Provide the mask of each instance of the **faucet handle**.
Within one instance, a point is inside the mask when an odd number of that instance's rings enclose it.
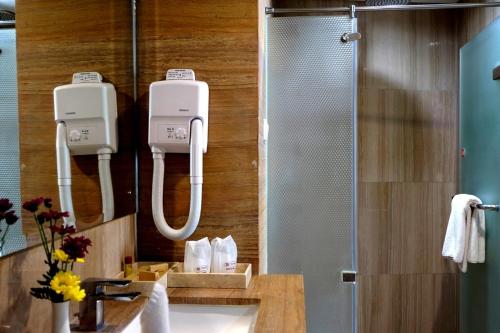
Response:
[[[138,292],[107,294],[105,292],[105,286],[109,286],[126,287],[133,281],[124,279],[113,279],[89,278],[82,281],[81,285],[88,296],[79,304],[79,317],[80,321],[79,330],[85,330],[98,331],[104,327],[104,300],[130,301],[134,300],[142,293]]]
[[[123,293],[103,294],[103,295],[99,297],[99,299],[104,300],[105,300],[126,301],[128,301],[127,302],[136,300],[141,294],[141,292],[131,292],[127,293]]]
[[[104,280],[99,280],[97,283],[101,286],[108,286],[125,287],[129,285],[132,281],[127,279],[106,279]]]
[[[98,294],[102,294],[105,286],[127,287],[132,281],[125,279],[113,279],[91,278],[86,278],[81,284],[82,288],[89,294],[93,295]]]

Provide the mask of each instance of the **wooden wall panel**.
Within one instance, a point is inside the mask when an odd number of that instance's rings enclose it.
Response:
[[[358,310],[357,314],[360,332],[458,332],[458,285],[455,265],[441,256],[441,249],[447,224],[451,196],[457,191],[457,133],[458,111],[457,105],[458,69],[457,20],[453,12],[439,11],[410,12],[364,13],[359,15],[358,28],[364,37],[359,44],[358,120],[359,126],[358,176],[358,264],[360,276]]]
[[[197,79],[208,82],[210,91],[208,152],[204,156],[204,177],[201,219],[197,230],[189,239],[224,237],[231,234],[237,243],[239,261],[254,263],[254,270],[258,271],[258,150],[258,34],[257,1],[250,0],[230,2],[220,0],[198,1],[137,1],[138,41],[138,106],[140,114],[140,204],[138,238],[140,259],[154,259],[183,260],[184,242],[172,242],[161,236],[154,225],[151,212],[152,157],[147,140],[148,118],[148,90],[151,82],[165,79],[165,73],[170,68],[193,68]],[[168,154],[165,159],[164,206],[166,218],[174,227],[179,228],[186,222],[189,208],[189,154]]]
[[[45,255],[43,247],[40,245],[29,249],[0,259],[0,319],[0,332],[19,332],[34,333],[51,331],[51,307],[49,301],[36,299],[29,295],[29,288],[37,286],[36,282],[48,268],[43,262]],[[82,280],[89,277],[112,277],[121,271],[121,264],[125,256],[133,256],[135,252],[135,215],[129,215],[84,231],[80,233],[91,239],[93,243],[86,258],[86,263],[77,266],[75,272],[81,276]],[[77,312],[77,306],[74,302],[72,312]]]
[[[458,303],[449,301],[458,299],[458,274],[426,274],[360,276],[359,287],[362,291],[359,296],[358,317],[365,318],[357,323],[359,332],[392,332],[405,333],[458,332]]]
[[[115,200],[115,218],[135,212],[134,195],[134,144],[132,53],[132,17],[131,4],[127,1],[114,0],[110,1],[51,0],[41,1],[17,0],[16,5],[16,21],[19,100],[21,168],[21,193],[24,201],[37,196],[52,197],[58,207],[58,199],[55,146],[56,125],[54,121],[53,100],[53,90],[56,86],[71,83],[72,73],[84,71],[96,71],[102,74],[105,82],[113,83],[117,91],[118,115],[119,152],[112,155],[111,163]],[[79,228],[83,229],[102,221],[101,214],[101,198],[96,155],[72,157],[73,191],[73,201]],[[36,232],[36,227],[28,221],[23,225],[25,233]]]

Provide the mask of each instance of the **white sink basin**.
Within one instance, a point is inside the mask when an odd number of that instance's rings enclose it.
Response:
[[[250,333],[254,331],[258,310],[258,305],[208,305],[186,304],[169,304],[169,316],[171,329],[172,333]]]
[[[187,304],[169,304],[165,288],[158,284],[156,284],[148,302],[141,313],[139,313],[122,331],[122,333],[235,333],[250,333],[254,332],[255,324],[257,318],[258,308],[258,304],[246,305],[209,305]]]

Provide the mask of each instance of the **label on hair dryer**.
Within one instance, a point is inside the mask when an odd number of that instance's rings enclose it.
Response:
[[[166,74],[166,80],[195,80],[195,74],[193,70],[191,69],[169,69]]]

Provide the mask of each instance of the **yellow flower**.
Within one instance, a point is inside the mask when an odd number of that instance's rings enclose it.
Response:
[[[50,283],[51,288],[58,294],[63,294],[65,301],[69,300],[80,301],[85,297],[85,292],[80,287],[80,278],[71,271],[65,272],[60,270],[53,278]]]
[[[76,262],[79,263],[84,263],[85,261],[85,259],[83,258],[76,258]]]
[[[53,252],[53,256],[55,259],[56,260],[64,262],[67,262],[69,260],[69,256],[62,250],[60,249],[58,249]]]
[[[74,287],[70,287],[65,291],[64,296],[65,299],[74,301],[78,302],[82,301],[85,297],[86,296],[85,291],[78,286]]]

